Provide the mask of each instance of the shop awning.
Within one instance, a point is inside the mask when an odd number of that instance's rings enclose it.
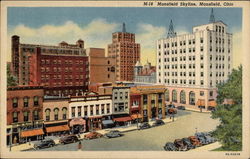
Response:
[[[75,125],[85,125],[86,123],[86,121],[84,119],[80,118],[75,118],[71,120],[69,124],[70,124],[70,128],[71,127]]]
[[[195,103],[199,106],[205,106],[205,100],[203,99],[198,99],[197,103]]]
[[[125,122],[133,120],[132,119],[132,118],[128,116],[129,117],[124,117],[114,118],[113,120],[117,122]]]
[[[49,133],[54,132],[67,131],[69,130],[69,126],[67,125],[60,125],[60,126],[46,127],[46,132]]]
[[[133,114],[130,116],[133,120],[138,118],[142,118],[142,115],[140,114]]]
[[[44,134],[43,129],[35,129],[31,130],[23,131],[22,130],[21,135],[22,138],[27,137],[35,136],[42,135]]]
[[[102,123],[104,125],[114,124],[115,123],[111,120],[103,120]]]
[[[208,104],[208,106],[214,107],[218,106],[217,105],[216,101],[212,100],[214,101],[209,101]]]

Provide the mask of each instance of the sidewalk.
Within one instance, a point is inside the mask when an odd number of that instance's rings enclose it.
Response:
[[[194,109],[186,107],[186,110],[189,111],[200,112],[200,109]],[[202,109],[202,113],[211,113],[211,111],[209,111]]]
[[[104,134],[110,131],[111,130],[118,130],[122,132],[126,132],[133,131],[137,130],[137,124],[131,124],[133,125],[119,127],[115,127],[107,129],[98,130],[95,132],[98,132],[102,134]],[[22,144],[13,146],[12,148],[11,146],[11,151],[20,151],[24,150],[33,149],[34,145],[37,142],[35,141],[34,141],[29,144],[29,143]],[[166,124],[174,121],[171,120],[173,119],[169,119],[168,115],[167,118],[163,119],[163,120],[165,123]],[[78,139],[84,139],[84,135],[89,133],[90,132],[85,132],[87,133],[80,134],[80,138]],[[59,144],[59,138],[55,137],[54,142],[55,140],[55,144]],[[151,127],[154,121],[149,121],[149,125],[150,123]],[[179,118],[177,117],[175,117],[174,120],[175,121]],[[50,138],[49,135],[48,138]]]
[[[217,142],[203,146],[190,150],[191,151],[210,151],[215,149],[221,147],[221,144],[218,142]]]

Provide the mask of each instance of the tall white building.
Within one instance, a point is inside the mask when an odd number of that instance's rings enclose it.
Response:
[[[210,18],[210,23],[197,26],[193,27],[192,33],[188,34],[178,35],[174,32],[172,21],[171,21],[169,29],[168,37],[157,40],[157,83],[165,84],[167,86],[175,88],[181,87],[183,89],[185,88],[204,89],[208,90],[215,89],[218,83],[224,82],[228,79],[228,75],[231,73],[232,67],[233,58],[232,53],[232,34],[228,32],[227,26],[224,22],[220,21],[214,21],[213,10],[212,10]],[[216,97],[213,94],[212,97]],[[197,99],[193,102],[197,102]],[[208,98],[207,100],[212,100]]]

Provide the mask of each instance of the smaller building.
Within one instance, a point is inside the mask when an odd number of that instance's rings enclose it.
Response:
[[[43,122],[42,118],[43,114],[43,101],[44,91],[43,87],[39,86],[17,86],[13,87],[8,87],[7,92],[7,127],[7,144],[15,144],[29,141],[30,140],[35,140],[42,139],[44,134],[42,127],[43,127]]]
[[[72,96],[70,99],[68,117],[69,115],[69,119],[82,118],[86,120],[85,124],[86,130],[87,131],[102,129],[102,120],[103,116],[110,116],[112,113],[112,95],[99,95],[96,93],[88,93],[90,94],[86,94],[83,96]]]
[[[138,60],[134,68],[134,82],[151,83],[156,83],[156,68],[155,66],[151,66],[151,62],[150,64],[147,60],[147,62],[143,67],[142,65]]]

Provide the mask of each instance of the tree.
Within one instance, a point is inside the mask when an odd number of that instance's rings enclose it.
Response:
[[[242,148],[242,65],[240,65],[237,69],[233,69],[232,72],[229,77],[228,81],[226,83],[222,83],[217,86],[218,90],[217,102],[218,104],[215,111],[212,114],[212,118],[219,118],[220,120],[220,124],[213,133],[214,133],[215,137],[219,140],[222,145],[222,149],[224,150],[231,151],[240,151]],[[233,105],[227,105],[223,104],[224,99],[231,99],[235,102],[234,103]]]
[[[17,78],[13,75],[12,75],[10,70],[10,66],[11,65],[7,64],[7,84],[8,88],[10,86],[16,86],[17,84]]]

